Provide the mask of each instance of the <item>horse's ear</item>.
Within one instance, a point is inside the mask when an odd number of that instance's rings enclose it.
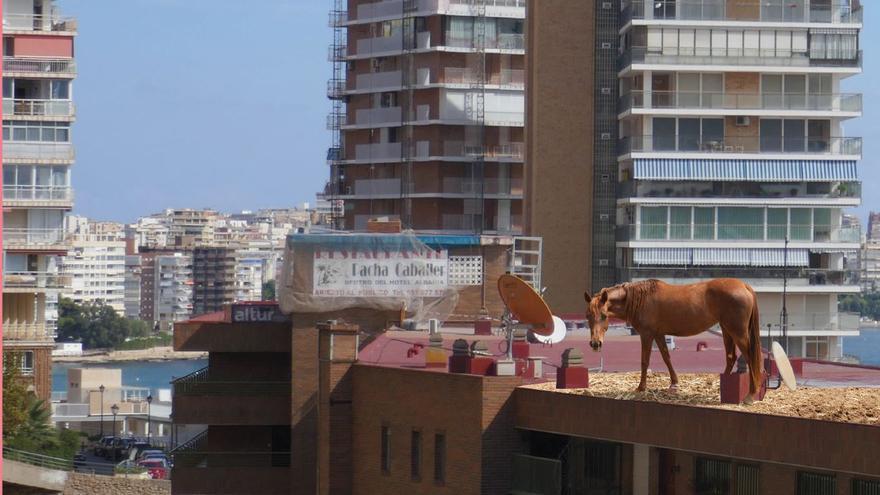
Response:
[[[607,302],[608,298],[608,293],[607,289],[602,289],[600,292],[599,296],[600,300],[600,304],[604,304],[603,305]]]
[[[590,292],[585,291],[584,294],[584,298],[587,303],[589,303],[591,300],[592,299],[589,293]]]

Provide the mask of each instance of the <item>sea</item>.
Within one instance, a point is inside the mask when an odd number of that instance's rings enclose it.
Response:
[[[52,370],[52,392],[67,392],[67,370],[71,368],[120,368],[122,372],[122,386],[149,387],[154,395],[158,395],[156,390],[172,388],[169,383],[173,378],[182,377],[208,365],[208,359],[195,359],[193,360],[146,361],[111,362],[107,363],[53,363]]]
[[[858,358],[861,364],[875,366],[880,366],[880,328],[872,327],[860,329],[860,335],[857,337],[843,337],[843,354]]]

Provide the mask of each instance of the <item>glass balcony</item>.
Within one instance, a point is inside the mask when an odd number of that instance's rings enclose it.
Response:
[[[635,19],[706,21],[727,21],[817,23],[846,24],[862,24],[863,12],[860,6],[853,7],[849,2],[824,5],[807,5],[807,0],[751,2],[735,2],[731,0],[626,0],[620,17],[621,27]]]
[[[29,228],[3,228],[3,238],[5,246],[10,247],[30,247],[34,248],[47,247],[57,247],[62,246],[65,242],[65,233],[63,229]]]
[[[716,278],[739,278],[754,286],[782,286],[785,279],[790,287],[807,286],[858,286],[857,274],[843,270],[818,269],[799,267],[733,267],[684,266],[680,267],[633,267],[618,269],[618,279],[631,281],[657,278],[678,283],[690,283],[700,280]]]
[[[3,186],[3,200],[7,203],[36,203],[53,202],[68,203],[73,201],[73,188],[66,186]]]
[[[750,242],[783,242],[787,237],[792,242],[860,243],[860,231],[858,226],[805,225],[763,224],[653,224],[642,223],[616,226],[616,240],[620,242],[643,241],[679,241],[686,242],[697,241]]]
[[[75,18],[71,17],[63,17],[55,15],[29,14],[13,14],[4,12],[3,17],[3,30],[8,32],[15,31],[31,31],[54,32],[77,32],[77,22]]]
[[[24,288],[25,289],[63,289],[73,284],[71,275],[48,272],[27,271],[4,272],[3,285],[4,289]]]
[[[4,162],[12,160],[61,161],[69,161],[73,160],[75,155],[73,144],[64,142],[25,142],[5,141],[3,147],[3,156]]]
[[[672,47],[632,47],[625,50],[618,60],[618,70],[623,70],[635,63],[642,64],[675,65],[718,65],[796,67],[841,67],[860,68],[862,64],[862,52],[859,50],[830,57],[825,54],[812,54],[806,50],[743,48],[732,48],[720,47],[714,48]]]
[[[3,98],[3,110],[4,116],[40,116],[63,117],[74,117],[74,105],[72,101],[68,100],[17,99],[11,99]]]
[[[860,182],[812,182],[802,183],[780,182],[724,181],[679,181],[675,182],[653,181],[627,181],[619,184],[618,197],[623,198],[787,198],[861,198],[862,187]]]
[[[831,94],[785,94],[775,93],[753,94],[677,91],[632,91],[620,97],[618,110],[622,112],[633,109],[712,109],[735,110],[774,110],[830,112],[836,111],[849,112],[862,112],[862,95],[857,93]]]
[[[756,136],[707,138],[694,135],[655,135],[623,137],[619,142],[618,151],[620,155],[631,153],[655,152],[704,153],[728,153],[741,154],[746,153],[779,154],[843,155],[862,156],[862,139],[858,137],[837,137],[817,138],[797,137],[784,139],[780,136],[760,137]]]

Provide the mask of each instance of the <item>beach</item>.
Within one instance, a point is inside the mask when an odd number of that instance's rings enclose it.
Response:
[[[136,361],[159,361],[182,360],[201,359],[207,357],[207,352],[192,352],[174,351],[171,346],[166,346],[140,350],[109,351],[92,353],[88,351],[82,356],[53,356],[53,362],[84,363],[103,363]]]

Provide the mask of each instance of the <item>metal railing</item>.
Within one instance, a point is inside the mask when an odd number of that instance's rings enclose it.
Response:
[[[683,91],[643,91],[635,90],[621,96],[619,103],[619,112],[631,109],[708,109],[775,110],[830,111],[862,112],[862,95],[858,93],[791,94],[775,93],[750,94],[715,92]]]
[[[67,403],[52,403],[52,414],[54,418],[85,417],[90,415],[90,408],[89,404]]]
[[[815,269],[800,267],[764,267],[720,266],[665,266],[661,267],[635,267],[618,269],[618,276],[620,280],[639,280],[653,278],[678,280],[681,284],[683,280],[691,281],[715,278],[737,278],[746,280],[749,284],[757,286],[779,286],[783,285],[783,279],[787,279],[789,286],[793,287],[833,285],[840,286],[858,286],[858,279],[855,273],[842,270]]]
[[[819,56],[807,50],[711,47],[630,47],[625,50],[618,59],[618,70],[623,70],[634,63],[663,64],[736,65],[788,66],[806,67],[810,66],[833,67],[862,67],[862,50],[842,53],[837,57]]]
[[[499,145],[479,146],[469,145],[462,141],[443,141],[443,156],[452,157],[473,157],[481,154],[487,159],[497,158],[522,159],[524,155],[524,143],[508,143]]]
[[[11,246],[16,245],[45,245],[56,246],[64,243],[65,239],[65,233],[63,229],[18,228],[4,228],[2,229],[4,243]]]
[[[522,179],[508,179],[504,180],[495,178],[486,178],[481,180],[459,177],[445,177],[442,181],[442,192],[452,194],[475,194],[479,193],[495,195],[514,195],[522,193],[522,187],[523,183]]]
[[[60,289],[68,287],[72,284],[72,277],[69,275],[57,273],[33,271],[16,271],[12,272],[4,272],[3,277],[3,288],[37,288]]]
[[[3,27],[4,31],[39,31],[62,32],[75,32],[77,29],[77,22],[75,18],[71,17],[62,17],[55,15],[27,14],[21,14],[3,13]]]
[[[250,451],[218,452],[205,449],[209,446],[208,431],[206,430],[170,452],[175,468],[213,468],[236,467],[277,467],[288,468],[290,461],[290,452],[284,451]]]
[[[37,73],[60,74],[76,74],[76,64],[74,59],[25,58],[15,57],[4,57],[3,62],[3,71],[9,73]]]
[[[38,116],[71,117],[74,115],[74,105],[72,101],[68,100],[25,99],[19,99],[3,98],[3,113],[7,116]]]
[[[37,186],[3,186],[3,197],[4,201],[73,201],[73,189],[68,186]]]
[[[240,396],[286,396],[291,394],[290,381],[250,381],[240,380],[236,381],[211,379],[209,367],[205,367],[183,377],[172,380],[173,393],[177,395]]]
[[[523,34],[499,34],[494,38],[486,38],[484,47],[487,49],[512,50],[523,50],[525,47],[525,39]],[[449,47],[458,48],[476,48],[473,37],[470,36],[460,37],[455,36],[450,33],[447,33],[444,45]]]
[[[525,71],[521,69],[503,69],[498,72],[486,74],[484,81],[486,84],[513,87],[523,87],[525,83]],[[443,73],[444,77],[442,82],[446,84],[472,84],[480,82],[474,70],[469,68],[449,67],[445,67]]]
[[[356,110],[355,115],[355,125],[361,125],[392,124],[401,122],[402,116],[402,108],[398,106],[396,107],[384,107],[361,109]]]
[[[53,327],[44,322],[20,322],[4,321],[2,326],[3,328],[3,338],[11,340],[34,341],[39,341],[54,340],[53,331]]]
[[[355,81],[355,88],[358,90],[364,90],[376,88],[390,88],[402,86],[402,72],[398,70],[390,71],[367,73],[357,75]]]
[[[862,137],[828,137],[814,138],[810,137],[756,136],[737,137],[731,136],[708,137],[696,135],[685,135],[679,134],[661,135],[625,136],[618,143],[618,153],[622,155],[633,152],[684,152],[707,153],[798,153],[822,155],[849,155],[862,156]]]
[[[618,184],[618,198],[635,197],[682,198],[796,198],[810,197],[819,198],[861,198],[862,187],[860,182],[807,183],[806,186],[797,183],[736,181],[678,181],[674,182],[656,181],[639,181],[622,182]],[[827,186],[827,189],[815,189],[820,186]]]
[[[725,0],[629,0],[624,2],[624,7],[620,15],[621,26],[634,19],[675,20],[693,20],[702,21],[717,20],[740,21],[818,23],[849,24],[858,24],[862,22],[863,12],[861,7],[854,7],[848,3],[839,3],[832,5],[803,5],[809,2],[781,2],[775,6],[767,2],[725,2]]]
[[[859,226],[847,226],[843,227],[826,225],[744,224],[658,224],[641,223],[616,226],[616,241],[621,242],[645,240],[650,241],[664,240],[669,241],[702,241],[751,242],[759,241],[782,242],[787,236],[791,242],[830,242],[855,243],[859,242],[861,233]]]

